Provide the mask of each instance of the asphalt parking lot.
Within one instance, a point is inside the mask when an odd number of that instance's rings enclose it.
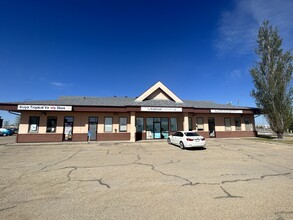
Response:
[[[0,138],[0,219],[10,220],[43,219],[57,220],[62,219],[68,220],[73,219],[273,219],[278,220],[293,219],[293,149],[292,145],[256,142],[252,140],[242,139],[207,139],[207,149],[182,150],[174,145],[168,145],[165,141],[128,143],[103,142],[79,143],[37,144],[11,144],[13,137]]]

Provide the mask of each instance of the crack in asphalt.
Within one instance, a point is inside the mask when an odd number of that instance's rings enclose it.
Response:
[[[102,182],[102,178],[98,179],[86,180],[78,180],[76,181],[83,182],[97,182],[101,185],[108,187],[106,188],[111,188],[109,184]]]
[[[238,179],[234,180],[230,180],[222,181],[219,183],[207,183],[195,182],[195,183],[188,179],[184,177],[179,176],[174,174],[170,174],[164,173],[164,172],[157,169],[156,168],[153,164],[142,163],[138,162],[141,159],[139,155],[137,155],[138,159],[134,164],[151,167],[151,171],[152,170],[161,174],[165,176],[168,176],[180,179],[186,181],[187,183],[180,185],[183,186],[187,186],[206,185],[210,185],[219,186],[226,195],[226,196],[215,197],[215,199],[228,198],[244,198],[241,196],[234,196],[231,194],[226,190],[221,185],[228,183],[245,182],[258,180],[262,180],[267,177],[271,177],[282,176],[290,175],[292,173],[287,173],[273,174],[263,175],[258,178]]]
[[[158,169],[152,164],[145,163],[139,162],[141,160],[141,156],[138,154],[135,156],[137,157],[133,162],[124,164],[117,164],[97,166],[83,167],[78,167],[76,166],[64,167],[57,170],[70,169],[66,175],[67,179],[66,181],[60,182],[50,186],[50,187],[55,186],[60,184],[64,184],[71,181],[71,174],[78,169],[96,168],[101,167],[114,167],[134,165],[145,166],[150,167],[154,171],[164,176],[176,178],[187,182],[180,186],[193,186],[202,185],[219,186],[226,195],[226,196],[215,197],[215,199],[226,198],[244,198],[240,196],[234,196],[221,186],[227,183],[247,182],[250,181],[262,180],[267,177],[284,176],[292,174],[290,173],[285,173],[273,174],[263,175],[259,177],[243,179],[228,180],[222,181],[219,183],[210,183],[194,182],[187,178],[174,174],[166,173]],[[82,150],[79,150],[66,159],[62,160],[50,165],[44,167],[39,171],[44,171],[46,168],[51,167],[70,159],[80,152]],[[77,180],[75,181],[86,182],[97,181],[101,185],[108,187],[106,188],[111,188],[109,184],[103,182],[101,177],[100,179],[84,180]],[[181,161],[179,160],[175,161],[171,160],[170,162],[165,163],[165,165],[173,163],[177,163]],[[251,154],[243,153],[251,159],[255,159]],[[120,154],[126,149],[123,149],[118,153]],[[229,150],[222,147],[221,148],[225,150]],[[109,149],[107,153],[109,153]],[[49,170],[52,171],[54,170]],[[50,171],[45,171],[48,172]]]
[[[78,169],[78,168],[73,166],[71,167],[64,167],[60,169],[57,170],[68,169],[72,169],[67,173],[66,178],[67,176],[67,180],[62,182],[57,183],[50,186],[48,187],[52,187],[57,185],[64,184],[70,181],[71,180],[71,176],[70,176],[72,172]]]
[[[276,220],[283,220],[287,219],[282,216],[284,215],[289,215],[287,214],[292,215],[293,215],[293,211],[285,212],[287,211],[279,211],[281,212],[277,212],[273,213],[278,217]]]
[[[57,162],[53,164],[48,165],[40,169],[39,171],[42,171],[49,167],[51,167],[66,161],[71,159],[72,158],[80,152],[83,150],[78,150],[78,151],[74,153],[69,157],[63,160]]]
[[[263,175],[258,178],[254,178],[242,179],[230,180],[222,181],[221,184],[229,183],[244,182],[252,181],[257,180],[262,180],[267,177],[283,176],[289,175],[292,173],[282,173],[278,174],[273,174]]]
[[[234,196],[231,194],[221,186],[220,187],[222,190],[226,195],[226,196],[213,197],[216,199],[231,198],[244,198],[241,196]]]
[[[186,181],[190,184],[192,184],[192,182],[186,178],[173,174],[168,174],[156,169],[154,165],[150,164],[143,163],[137,162],[135,162],[135,164],[139,164],[138,165],[151,167],[152,170],[161,174],[165,176],[168,176],[178,178]]]
[[[119,155],[120,154],[124,151],[125,151],[125,149],[121,149],[123,150],[119,151]]]
[[[251,153],[244,152],[242,149],[235,150],[224,148],[226,147],[221,146],[221,149],[228,151],[230,151],[238,153],[245,155],[250,159],[257,160],[255,161],[260,161],[261,163],[261,160],[257,159],[252,155],[251,154]]]
[[[181,161],[182,160],[178,160],[174,162],[173,160],[169,161],[171,162],[163,163],[167,165],[168,164],[177,163]]]
[[[25,175],[27,174],[27,171],[26,171],[22,173],[18,178],[8,185],[1,188],[0,191],[1,192],[5,190],[6,189],[11,187]]]
[[[234,152],[246,155],[249,159],[252,159],[258,161],[262,163],[271,165],[283,168],[290,170],[293,170],[292,168],[287,167],[272,163],[269,163],[259,159],[256,159],[254,156],[250,155],[254,153],[250,153],[246,152],[242,149],[234,150],[228,149],[222,146],[220,147],[224,150],[225,150]],[[254,155],[264,157],[264,155],[260,154],[256,154]]]
[[[0,209],[0,212],[12,209],[18,206],[10,206],[12,207],[8,207],[6,208]]]

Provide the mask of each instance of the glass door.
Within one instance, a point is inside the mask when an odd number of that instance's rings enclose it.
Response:
[[[64,118],[64,127],[63,140],[66,141],[71,141],[73,136],[73,126],[74,118],[70,116],[68,116]]]
[[[160,139],[161,137],[161,123],[159,122],[155,122],[154,125],[154,138],[156,139]]]
[[[97,130],[98,118],[96,117],[89,117],[89,127],[90,141],[96,141],[97,139]]]
[[[208,118],[208,122],[209,132],[209,136],[212,137],[216,137],[215,124],[215,119],[213,118]]]

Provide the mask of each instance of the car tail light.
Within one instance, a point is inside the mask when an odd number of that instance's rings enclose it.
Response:
[[[194,140],[190,138],[186,138],[187,141],[192,141]]]

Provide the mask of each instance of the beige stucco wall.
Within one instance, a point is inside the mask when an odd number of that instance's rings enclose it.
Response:
[[[38,133],[46,133],[46,129],[47,119],[48,116],[57,116],[57,124],[56,133],[63,133],[64,119],[65,116],[70,116],[74,117],[74,128],[73,133],[88,133],[88,123],[89,117],[98,117],[98,133],[104,133],[104,123],[105,117],[113,117],[113,132],[119,132],[119,117],[126,117],[128,125],[127,126],[127,131],[131,130],[130,129],[130,113],[120,113],[116,114],[112,113],[92,113],[60,112],[46,112],[45,116],[41,116],[41,112],[22,112],[21,119],[19,129],[19,134],[24,134],[28,133],[29,127],[29,116],[38,116],[40,117]]]

